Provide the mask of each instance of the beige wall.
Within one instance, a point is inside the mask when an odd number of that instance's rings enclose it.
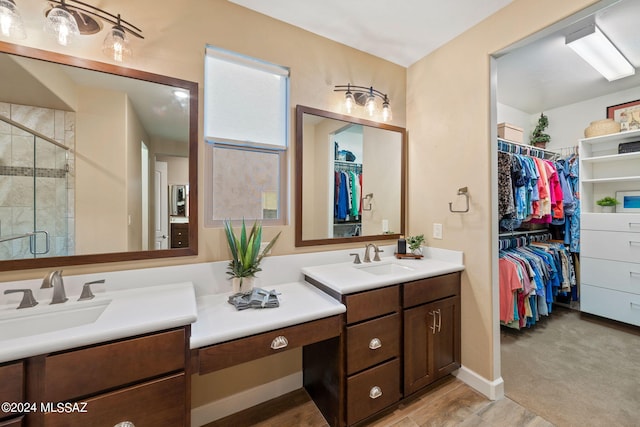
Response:
[[[127,140],[125,116],[121,113],[126,109],[127,100],[125,93],[89,88],[79,88],[78,111],[76,115],[76,176],[81,178],[76,180],[76,252],[84,254],[127,251],[127,201],[125,196],[127,191],[126,177],[127,179],[126,159],[120,158],[124,152]],[[122,135],[118,139],[112,135]],[[94,102],[98,98],[102,102]]]
[[[127,97],[126,120],[126,131],[127,135],[126,144],[126,161],[127,177],[126,181],[127,189],[127,221],[128,225],[127,230],[127,250],[132,251],[137,251],[142,250],[143,223],[142,216],[142,157],[141,146],[143,141],[148,141],[149,137],[138,117],[129,99]]]
[[[428,245],[464,251],[466,269],[463,275],[462,298],[462,364],[491,381],[500,377],[499,368],[493,361],[498,359],[496,342],[499,338],[492,283],[497,280],[492,270],[492,252],[493,220],[491,167],[492,135],[490,88],[490,55],[595,2],[586,0],[571,0],[560,2],[552,0],[517,0],[508,6],[410,67],[407,76],[407,126],[409,133],[409,234],[426,233]],[[457,188],[468,186],[472,207],[468,214],[450,214],[447,203],[456,199]],[[444,240],[430,240],[432,223],[442,223],[444,228]]]

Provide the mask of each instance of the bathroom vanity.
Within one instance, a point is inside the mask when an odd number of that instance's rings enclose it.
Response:
[[[388,258],[380,263],[373,262],[367,266],[356,266],[350,263],[304,268],[306,280],[341,301],[347,307],[340,346],[333,342],[325,342],[306,347],[303,352],[304,385],[329,423],[334,426],[353,425],[397,404],[417,391],[431,384],[460,367],[460,278],[463,265],[435,260],[399,261]]]

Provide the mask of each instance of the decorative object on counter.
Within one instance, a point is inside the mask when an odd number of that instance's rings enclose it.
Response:
[[[597,205],[602,207],[602,212],[606,213],[610,213],[614,212],[614,208],[620,203],[617,199],[609,196],[608,196],[596,201]]]
[[[499,138],[514,142],[521,143],[523,142],[523,128],[518,127],[514,125],[507,123],[499,123],[497,133]]]
[[[543,133],[548,126],[548,118],[542,113],[534,130],[532,134],[531,141],[531,145],[540,148],[545,149],[547,144],[550,140],[550,135]]]
[[[376,101],[376,97],[382,98],[382,120],[386,122],[392,119],[392,114],[389,101],[387,95],[373,88],[372,86],[368,87],[358,86],[349,83],[346,85],[336,85],[334,91],[339,91],[346,92],[345,94],[344,107],[347,114],[351,114],[355,105],[365,106],[364,108],[370,117],[374,116],[377,110]]]
[[[620,131],[626,131],[640,129],[640,99],[628,102],[606,107],[606,117],[620,123]]]
[[[425,241],[424,234],[414,236],[410,236],[406,239],[409,249],[413,255],[422,255],[422,245]]]
[[[406,241],[404,237],[404,236],[401,235],[397,242],[397,254],[406,254]]]
[[[238,311],[250,308],[274,308],[279,307],[278,293],[275,290],[267,291],[261,288],[255,288],[249,293],[239,293],[229,296],[228,303],[234,305]]]
[[[640,191],[617,191],[616,194],[616,200],[619,202],[616,206],[616,212],[633,213],[640,213]]]
[[[452,206],[453,206],[453,202],[449,202],[449,208],[450,212],[455,213],[465,213],[469,212],[469,208],[470,208],[469,202],[468,187],[463,187],[458,189],[457,195],[459,196],[461,195],[465,197],[466,207],[465,209],[461,210],[454,210]]]
[[[396,252],[395,257],[398,259],[419,259],[424,258],[424,255],[422,254],[407,253],[405,254],[397,254]]]
[[[257,221],[255,221],[248,235],[247,234],[244,218],[242,224],[240,237],[238,238],[234,232],[230,220],[225,220],[224,224],[227,240],[232,257],[231,261],[229,262],[227,274],[231,276],[232,284],[234,293],[249,293],[253,288],[253,283],[257,272],[261,271],[259,265],[263,258],[271,249],[276,242],[281,233],[280,231],[268,244],[261,253],[260,250],[262,235],[262,224]]]
[[[592,121],[590,125],[584,130],[584,134],[586,138],[606,135],[620,132],[621,128],[621,124],[611,119],[604,119],[602,120]]]

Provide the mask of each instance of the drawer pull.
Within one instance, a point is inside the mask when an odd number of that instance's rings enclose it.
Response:
[[[375,387],[372,387],[369,393],[369,397],[372,399],[376,399],[382,396],[383,393],[382,392],[381,388],[377,386],[373,386]]]
[[[640,303],[632,302],[630,302],[630,308],[632,309],[637,308],[635,309],[640,309]]]
[[[635,227],[640,226],[640,223],[634,222],[629,222],[629,227]]]
[[[436,315],[435,311],[431,311],[427,313],[429,314],[428,315],[433,317],[433,321],[432,326],[428,327],[431,329],[433,334],[437,333],[436,332]]]
[[[638,272],[630,271],[630,276],[640,276],[640,272]]]
[[[271,344],[271,348],[275,350],[284,348],[288,346],[288,340],[283,336],[279,336],[275,338],[274,338]]]
[[[638,241],[629,241],[629,244],[632,245],[640,245],[640,242]]]
[[[441,330],[441,311],[439,308],[436,312],[438,318],[437,323],[437,332],[440,332]],[[435,315],[434,316],[435,318]]]
[[[370,341],[369,345],[369,349],[374,350],[378,349],[378,348],[382,347],[382,344],[380,339],[378,338],[374,338]]]
[[[125,421],[117,423],[114,427],[135,427],[134,423],[133,423],[129,421]]]

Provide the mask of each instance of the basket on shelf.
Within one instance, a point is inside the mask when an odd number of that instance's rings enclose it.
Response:
[[[604,119],[591,122],[591,124],[584,130],[584,134],[586,138],[606,135],[620,132],[621,124],[611,119]]]

